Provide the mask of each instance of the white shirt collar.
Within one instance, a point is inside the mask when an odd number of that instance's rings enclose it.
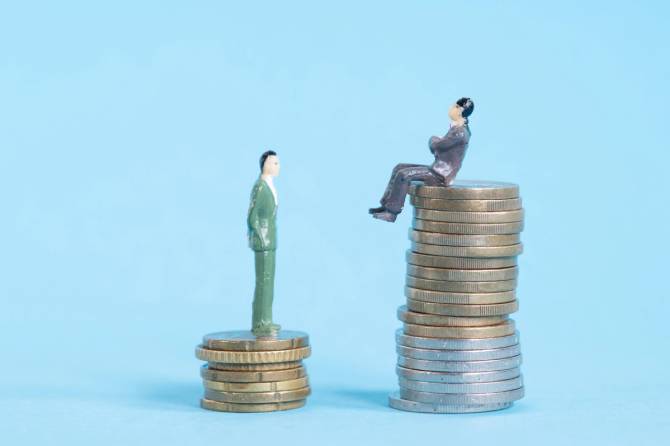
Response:
[[[273,177],[269,176],[265,176],[261,178],[266,182],[266,183],[270,189],[273,195],[275,202],[276,205],[278,205],[278,197],[276,189],[273,182]]]

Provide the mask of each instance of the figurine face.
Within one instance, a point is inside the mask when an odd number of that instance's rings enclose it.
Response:
[[[267,176],[278,177],[280,170],[280,165],[278,156],[274,155],[270,155],[272,156],[268,156],[264,164],[262,174]]]
[[[463,119],[462,114],[463,109],[460,105],[455,104],[449,109],[448,114],[449,116],[452,121],[459,121]]]

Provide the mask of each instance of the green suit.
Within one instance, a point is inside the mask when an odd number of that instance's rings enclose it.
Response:
[[[271,189],[263,179],[259,178],[252,190],[247,222],[248,228],[249,246],[255,253],[255,265],[256,279],[253,306],[252,327],[254,331],[261,332],[269,330],[272,325],[272,307],[274,287],[276,243],[276,220],[277,204]]]

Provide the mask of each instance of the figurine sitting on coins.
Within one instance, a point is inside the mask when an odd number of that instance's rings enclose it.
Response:
[[[373,217],[393,223],[402,210],[411,181],[420,181],[429,186],[449,186],[454,180],[462,164],[471,134],[468,124],[468,118],[474,110],[474,102],[469,98],[462,97],[450,109],[448,113],[451,120],[451,125],[446,135],[442,138],[434,136],[429,139],[429,150],[435,155],[435,160],[431,166],[412,164],[398,164],[393,170],[386,190],[380,201],[381,206],[369,210]]]

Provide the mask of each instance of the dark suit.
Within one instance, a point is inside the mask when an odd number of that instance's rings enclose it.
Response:
[[[412,164],[399,164],[393,169],[391,177],[385,192],[380,202],[388,211],[397,214],[402,211],[409,186],[412,181],[420,181],[427,185],[438,185],[447,186],[451,184],[461,167],[471,134],[467,124],[463,126],[452,126],[443,138],[432,136],[429,141],[429,148],[436,158],[431,166]]]

